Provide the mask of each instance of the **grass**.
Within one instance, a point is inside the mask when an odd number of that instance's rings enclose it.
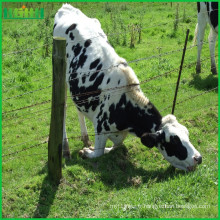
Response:
[[[70,138],[81,135],[75,107],[69,98],[67,114],[67,129],[72,159],[68,161],[63,160],[63,177],[59,186],[55,186],[49,180],[47,174],[47,144],[35,145],[47,140],[49,131],[50,119],[50,102],[46,104],[34,105],[51,99],[51,88],[45,88],[52,84],[51,45],[48,54],[46,48],[41,46],[51,41],[54,14],[61,4],[57,3],[51,4],[41,3],[45,10],[45,20],[3,20],[2,27],[2,54],[33,48],[38,49],[3,56],[2,63],[2,109],[3,113],[2,118],[2,214],[3,218],[28,218],[34,217],[57,218],[100,217],[107,218],[183,218],[218,218],[218,94],[216,90],[191,99],[187,99],[218,86],[218,77],[211,75],[208,45],[204,44],[202,58],[208,57],[206,61],[202,62],[202,71],[200,75],[195,74],[195,65],[188,65],[196,62],[196,48],[187,50],[184,63],[187,67],[183,69],[177,101],[188,100],[176,105],[175,114],[179,121],[188,128],[191,142],[203,156],[203,162],[193,173],[188,173],[172,168],[156,148],[148,149],[141,144],[140,140],[132,136],[127,137],[123,146],[110,153],[99,158],[83,160],[77,152],[84,147],[79,138]],[[180,20],[174,32],[174,25],[177,3],[173,3],[171,8],[170,3],[71,3],[76,7],[80,8],[87,16],[99,18],[105,32],[109,34],[109,40],[119,55],[129,61],[161,54],[163,56],[129,64],[134,70],[141,82],[164,73],[170,72],[163,77],[141,84],[142,90],[163,115],[170,113],[178,74],[178,70],[171,72],[174,68],[179,68],[182,52],[176,52],[165,56],[164,53],[182,48],[185,40],[186,29],[190,29],[188,47],[192,44],[196,20],[196,3],[179,3],[178,14],[179,18],[184,17],[184,21]],[[138,25],[142,27],[140,43],[136,32],[132,37],[129,28]],[[90,134],[94,134],[91,122],[87,121],[87,126]],[[130,48],[131,36],[134,40],[134,47]],[[33,106],[21,110],[11,111],[25,106]],[[46,89],[37,92],[28,93],[42,88]],[[106,146],[110,147],[112,143],[108,141]],[[208,32],[208,27],[205,35],[207,40]],[[90,139],[94,144],[94,135]],[[15,96],[19,97],[3,100]]]

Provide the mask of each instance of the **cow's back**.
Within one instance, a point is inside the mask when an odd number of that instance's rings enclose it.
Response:
[[[67,70],[66,79],[68,85],[73,99],[79,111],[83,112],[93,121],[93,117],[99,113],[101,105],[107,102],[117,102],[120,97],[120,94],[124,92],[127,88],[115,90],[116,87],[122,87],[132,83],[138,84],[139,82],[135,74],[127,65],[125,60],[119,57],[113,48],[108,42],[107,37],[104,33],[98,20],[96,19],[89,18],[80,11],[67,4],[65,4],[57,13],[55,17],[54,30],[53,36],[62,37],[66,39]],[[125,68],[129,68],[129,74],[126,74]],[[114,89],[113,95],[112,93],[111,89]],[[103,90],[108,92],[102,92]]]

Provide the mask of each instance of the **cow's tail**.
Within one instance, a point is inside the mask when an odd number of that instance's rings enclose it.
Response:
[[[192,46],[195,46],[196,44],[198,31],[198,24],[197,22],[194,35],[193,44]]]

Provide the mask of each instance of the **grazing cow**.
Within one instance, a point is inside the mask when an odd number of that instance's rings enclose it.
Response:
[[[55,15],[54,36],[65,38],[67,42],[66,46],[67,66],[66,80],[70,93],[79,113],[79,118],[81,129],[81,133],[84,143],[88,148],[88,137],[84,115],[93,122],[95,133],[95,149],[85,148],[79,152],[85,157],[92,158],[98,157],[109,152],[123,142],[128,133],[130,133],[140,138],[142,143],[151,149],[155,145],[166,159],[175,167],[185,170],[194,170],[195,166],[203,161],[200,154],[189,141],[189,136],[188,131],[183,125],[179,124],[174,115],[168,115],[163,118],[155,107],[144,95],[139,86],[139,82],[133,70],[128,65],[124,59],[120,58],[108,42],[107,37],[103,31],[98,20],[89,18],[79,10],[65,3]],[[110,139],[115,145],[111,148],[105,148],[107,139]],[[63,138],[67,138],[65,130]],[[64,151],[67,150],[64,144]]]
[[[197,36],[198,48],[197,55],[197,59],[196,72],[199,73],[201,72],[201,66],[200,59],[203,42],[205,30],[207,24],[208,22],[211,27],[210,33],[208,38],[209,42],[209,46],[211,58],[211,71],[213,74],[217,74],[217,70],[215,60],[215,46],[216,38],[218,35],[218,2],[197,2],[198,18],[198,22],[196,26],[195,36],[194,41],[195,42]]]

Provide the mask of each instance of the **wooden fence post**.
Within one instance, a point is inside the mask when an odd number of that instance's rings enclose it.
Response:
[[[65,95],[66,85],[65,81],[66,73],[66,40],[63,38],[57,38],[57,37],[53,39],[53,55],[52,59],[53,69],[53,79],[52,98],[51,121],[50,126],[50,130],[48,146],[48,173],[49,177],[55,184],[59,184],[62,176],[62,152],[63,130],[64,111],[65,101]]]

